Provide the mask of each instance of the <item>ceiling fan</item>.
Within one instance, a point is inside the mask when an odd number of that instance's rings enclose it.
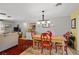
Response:
[[[62,5],[62,3],[57,3],[56,6],[58,6]]]

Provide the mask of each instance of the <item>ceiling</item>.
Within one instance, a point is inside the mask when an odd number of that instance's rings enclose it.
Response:
[[[62,5],[56,6],[56,3],[0,3],[0,13],[6,13],[8,16],[12,16],[10,17],[14,19],[8,19],[10,20],[14,20],[18,21],[16,20],[23,21],[28,21],[26,22],[31,21],[35,21],[43,19],[42,18],[42,12],[40,11],[44,10],[45,12],[45,19],[47,19],[51,20],[55,17],[59,17],[70,16],[71,12],[77,8],[79,7],[79,4],[77,3],[62,3]]]

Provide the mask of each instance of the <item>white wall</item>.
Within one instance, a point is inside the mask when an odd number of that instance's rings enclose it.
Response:
[[[49,28],[42,28],[41,25],[37,25],[36,27],[36,31],[41,33],[45,31],[50,30],[55,34],[57,35],[61,35],[68,31],[70,31],[70,17],[68,16],[64,16],[66,17],[57,17],[52,19],[51,22],[51,23],[54,25]]]
[[[57,17],[52,19],[51,22],[53,25],[52,27],[52,24],[50,28],[42,28],[42,25],[36,25],[36,31],[40,34],[43,32],[50,30],[51,31],[55,34],[57,35],[61,35],[68,31],[70,31],[70,17],[68,16],[64,16],[66,17]],[[18,23],[20,25],[21,31],[22,31],[24,35],[26,35],[27,25],[25,28],[23,25],[24,22],[21,22],[17,21],[17,23],[16,21],[14,25],[16,26]],[[29,22],[25,22],[28,24],[29,24]]]
[[[23,22],[19,21],[16,21],[14,24],[15,28],[19,23],[19,26],[21,30],[21,32],[22,32],[24,36],[26,36],[27,26],[28,25],[24,26],[24,22],[25,23],[27,24],[28,22],[21,21]]]

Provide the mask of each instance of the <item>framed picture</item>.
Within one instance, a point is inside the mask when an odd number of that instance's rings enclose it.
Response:
[[[48,28],[50,26],[49,22],[48,24],[46,20],[43,25],[42,23],[42,27],[44,28]]]
[[[76,18],[73,18],[71,22],[71,27],[72,29],[76,29]]]
[[[30,23],[28,26],[28,32],[35,31],[36,25],[35,23]]]

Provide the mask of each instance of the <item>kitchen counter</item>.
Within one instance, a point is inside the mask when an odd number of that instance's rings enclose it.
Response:
[[[0,35],[0,51],[2,51],[12,47],[16,45],[18,45],[18,33],[16,32],[11,32],[13,33],[1,34]]]

